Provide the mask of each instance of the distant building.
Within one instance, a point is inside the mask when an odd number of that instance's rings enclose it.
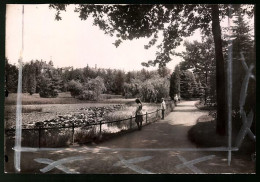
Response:
[[[72,71],[73,69],[73,67],[71,66],[67,67],[63,67],[61,68],[62,72],[63,73],[67,71]]]
[[[51,65],[46,63],[46,61],[42,66],[41,73],[44,73],[48,70],[52,72],[55,68]]]

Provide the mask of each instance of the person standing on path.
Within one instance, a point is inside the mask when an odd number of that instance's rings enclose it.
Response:
[[[177,94],[175,94],[174,98],[174,102],[175,106],[177,106],[178,100],[179,100]]]
[[[162,100],[161,106],[162,114],[162,118],[160,119],[164,120],[164,115],[166,107],[166,105],[163,97]]]
[[[141,99],[136,99],[135,101],[138,105],[136,109],[135,116],[136,120],[135,118],[135,121],[137,124],[139,130],[143,129],[142,128],[143,115],[142,110],[142,104],[140,100]]]

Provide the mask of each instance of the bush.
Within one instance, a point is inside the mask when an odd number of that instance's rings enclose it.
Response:
[[[104,84],[104,80],[100,77],[99,76],[94,79],[89,80],[89,82],[84,86],[83,91],[82,90],[77,98],[83,100],[99,100],[102,93],[102,92],[106,91],[106,88]]]
[[[92,79],[87,83],[86,88],[87,90],[91,90],[91,92],[92,90],[91,95],[93,94],[94,98],[91,100],[98,100],[100,99],[100,95],[105,91],[106,91],[106,86],[105,88],[104,80],[100,77],[99,76],[94,79]]]
[[[93,91],[89,90],[85,90],[81,92],[81,93],[77,98],[81,100],[95,100],[95,95]]]
[[[88,143],[96,140],[98,136],[98,131],[97,127],[94,126],[94,127],[84,129],[82,128],[77,128],[75,132],[74,138],[74,142],[81,144]]]
[[[139,93],[142,101],[148,102],[161,101],[161,98],[166,97],[164,98],[168,97],[169,93],[169,81],[165,78],[158,77],[154,77],[154,78],[147,80],[140,85],[139,89]]]
[[[83,87],[81,83],[77,81],[73,80],[69,81],[71,82],[68,82],[67,86],[67,90],[70,91],[72,97],[75,97],[80,95],[83,89]]]
[[[56,84],[55,81],[50,79],[51,78],[46,78],[42,76],[42,77],[39,78],[40,82],[39,87],[40,91],[39,93],[40,97],[47,98],[54,98],[58,96],[58,91],[56,87],[58,87],[54,84]]]
[[[58,96],[58,91],[56,90],[52,90],[48,88],[44,88],[46,89],[41,90],[39,94],[41,96],[39,97],[48,98],[54,98]]]

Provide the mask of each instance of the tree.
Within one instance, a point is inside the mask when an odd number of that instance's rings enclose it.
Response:
[[[152,38],[144,48],[149,48],[157,43],[158,39],[158,33],[163,32],[163,39],[161,43],[157,45],[158,51],[156,54],[156,59],[148,61],[148,63],[143,63],[144,66],[154,65],[159,64],[161,67],[167,65],[165,64],[172,60],[170,56],[174,54],[173,50],[178,46],[179,46],[182,39],[181,37],[188,36],[197,29],[201,29],[206,34],[212,31],[214,40],[216,63],[216,69],[217,101],[217,115],[218,113],[216,131],[220,134],[224,134],[227,114],[226,109],[226,104],[224,62],[222,47],[221,31],[220,24],[220,17],[223,18],[229,14],[229,9],[233,9],[234,12],[240,9],[240,5],[234,5],[230,7],[227,5],[196,5],[174,4],[168,4],[164,5],[160,4],[150,5],[87,5],[81,4],[76,7],[75,11],[79,13],[79,17],[83,20],[85,20],[90,16],[92,16],[94,20],[94,25],[98,26],[102,30],[107,34],[112,36],[116,35],[117,39],[114,44],[117,48],[125,39],[131,40],[135,38],[148,37]],[[49,7],[57,10],[56,16],[56,20],[61,20],[60,11],[65,11],[67,4],[53,4]],[[252,4],[251,9],[245,9],[246,13],[252,16],[254,12],[254,7]]]
[[[114,85],[113,83],[114,87],[114,90],[116,94],[122,94],[123,92],[124,77],[124,73],[120,70],[118,70],[115,74],[114,81]]]
[[[153,84],[153,80],[146,80],[145,82],[141,83],[139,91],[140,94],[141,100],[147,102],[151,102],[156,101],[156,91]]]
[[[153,81],[152,83],[156,92],[156,102],[161,102],[161,99],[164,98],[168,98],[169,96],[169,92],[170,84],[168,78],[160,78],[154,79],[154,78],[150,80],[154,80]]]
[[[92,70],[88,65],[84,68],[83,69],[83,74],[82,72],[85,81],[89,80],[87,79],[92,79],[96,77],[96,75],[94,71],[95,70]]]
[[[37,85],[36,78],[36,69],[34,65],[34,61],[30,61],[29,63],[25,63],[25,65],[23,67],[23,92],[31,93],[29,94],[31,95],[36,92],[36,83]]]
[[[102,79],[104,79],[104,83],[107,90],[108,91],[106,92],[111,94],[113,91],[113,78],[114,80],[113,70],[109,69],[107,69],[106,76]]]
[[[180,91],[181,97],[188,99],[189,99],[197,95],[198,90],[196,81],[194,76],[192,72],[188,70],[182,70],[180,76]]]
[[[73,80],[69,81],[71,82],[68,82],[67,86],[67,90],[70,91],[72,97],[75,97],[80,95],[83,89],[83,87],[81,83],[77,81]]]
[[[55,83],[50,79],[52,78],[42,76],[39,78],[40,82],[39,83],[40,91],[39,93],[40,97],[47,98],[53,98],[58,96],[58,90],[56,88]]]
[[[132,72],[128,71],[125,77],[125,81],[126,83],[130,83],[131,81],[134,77]]]
[[[207,86],[208,84],[209,74],[211,74],[215,68],[215,61],[214,48],[213,39],[210,37],[205,37],[202,42],[195,41],[193,42],[184,42],[184,46],[186,47],[186,51],[182,53],[182,56],[184,60],[184,62],[182,62],[182,69],[192,69],[194,73],[196,73],[199,77],[199,78],[203,85]]]
[[[170,70],[165,66],[161,66],[163,67],[159,67],[157,71],[158,71],[158,74],[162,77],[168,77],[170,74]]]
[[[88,100],[98,100],[100,99],[100,95],[105,91],[106,91],[106,86],[105,88],[104,80],[100,77],[99,76],[94,79],[88,80],[90,81],[86,84],[85,84],[83,89],[84,89],[80,95],[79,94],[79,99]]]
[[[233,22],[235,24],[232,28],[232,34],[230,38],[233,39],[233,48],[232,55],[233,59],[232,62],[233,66],[232,85],[233,92],[232,93],[232,109],[234,113],[233,118],[236,122],[234,122],[234,126],[241,127],[241,122],[238,122],[241,118],[242,113],[238,111],[240,111],[240,92],[243,86],[242,85],[246,72],[244,68],[244,62],[248,67],[253,66],[255,67],[252,70],[253,75],[256,75],[256,70],[255,66],[256,64],[256,60],[255,51],[256,53],[254,36],[251,34],[252,30],[249,24],[246,20],[242,11],[240,11],[235,14]],[[252,126],[250,127],[255,134],[256,112],[256,81],[254,77],[249,79],[247,94],[245,103],[243,109],[247,115],[251,110],[254,113]],[[244,59],[241,58],[243,54]],[[226,54],[227,56],[227,51]]]
[[[181,64],[182,69],[185,70],[192,69],[193,73],[197,75],[198,77],[198,82],[201,83],[205,90],[205,94],[204,96],[205,102],[206,104],[209,89],[213,89],[212,88],[216,89],[216,87],[214,87],[215,81],[209,78],[214,78],[214,80],[216,76],[215,73],[215,59],[214,48],[213,39],[210,37],[204,37],[202,41],[202,42],[195,41],[193,42],[184,42],[185,48],[186,46],[186,51],[181,53],[181,55],[184,60]],[[211,97],[215,97],[215,95],[211,95]],[[211,90],[210,93],[214,93]]]
[[[9,63],[7,58],[5,58],[5,82],[6,90],[7,88],[8,92],[12,92],[13,93],[17,92],[18,78],[18,68],[16,66]]]
[[[236,19],[233,21],[235,25],[232,31],[233,36],[231,37],[235,40],[233,40],[233,90],[240,90],[242,86],[243,78],[244,80],[245,73],[241,60],[241,54],[242,52],[246,62],[248,66],[251,64],[255,65],[255,53],[253,36],[251,35],[251,31],[250,27],[247,22],[243,19],[242,12],[238,13],[237,12]],[[250,82],[248,93],[248,98],[252,97],[251,98],[247,104],[248,112],[250,107],[254,105],[255,105],[255,81],[250,80]],[[233,109],[239,110],[239,102],[240,92],[233,92]],[[253,70],[254,76],[255,74],[255,67]]]
[[[178,94],[176,95],[180,96],[180,69],[178,65],[177,65],[174,70],[174,71],[171,76],[170,81],[170,89],[169,94],[172,99],[174,99],[175,94]]]
[[[38,81],[39,93],[40,97],[49,98],[53,98],[58,96],[58,91],[59,93],[61,89],[64,84],[64,83],[58,70],[57,70],[52,66],[50,64],[46,64],[46,62],[44,62],[42,66],[42,68],[40,76],[38,76]]]
[[[140,88],[143,82],[142,80],[136,78],[132,78],[130,82],[131,83],[124,83],[123,89],[124,87],[124,95],[126,98],[133,97],[138,97],[140,93]]]
[[[139,91],[140,98],[144,101],[149,102],[160,102],[161,100],[161,98],[167,98],[169,95],[169,81],[167,78],[163,78],[158,76],[140,83],[140,86],[138,87]]]

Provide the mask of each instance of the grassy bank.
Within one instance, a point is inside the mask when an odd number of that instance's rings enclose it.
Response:
[[[35,94],[31,95],[27,93],[23,93],[22,96],[22,104],[25,105],[34,105],[53,104],[69,104],[88,103],[94,103],[97,101],[89,101],[79,100],[72,97],[71,96],[69,92],[62,92],[64,93],[59,93],[58,97],[54,98],[42,98],[38,95],[40,94]],[[111,103],[124,103],[134,100],[132,99],[125,99],[120,95],[116,95],[102,94],[100,97],[100,101],[98,102]],[[6,98],[5,99],[5,105],[16,105],[17,94],[15,93],[10,93],[8,97]]]

